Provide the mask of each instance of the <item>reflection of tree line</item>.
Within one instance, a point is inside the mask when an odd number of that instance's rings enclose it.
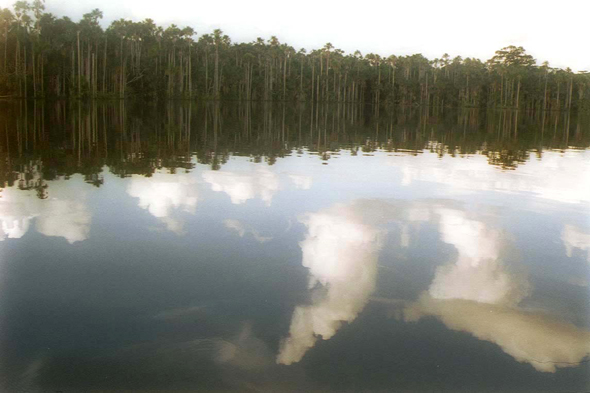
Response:
[[[590,145],[589,118],[583,111],[576,114],[555,112],[525,114],[510,110],[485,112],[476,110],[448,111],[402,108],[396,112],[376,114],[368,107],[350,104],[332,105],[327,104],[294,106],[262,104],[225,105],[214,103],[207,105],[169,103],[163,106],[124,102],[112,103],[90,102],[86,103],[58,101],[52,104],[42,102],[5,104],[0,120],[4,136],[0,138],[0,151],[4,158],[0,163],[1,180],[4,185],[37,190],[40,197],[45,195],[46,181],[81,173],[87,183],[99,186],[103,183],[102,169],[106,166],[117,176],[126,177],[135,174],[150,176],[158,169],[165,168],[171,172],[193,169],[195,161],[218,170],[232,155],[249,156],[255,162],[265,162],[271,165],[279,158],[306,150],[326,161],[338,151],[350,151],[352,155],[367,154],[377,151],[417,154],[426,149],[439,155],[486,154],[490,164],[511,169],[527,160],[531,152],[541,157],[544,149],[584,148]]]

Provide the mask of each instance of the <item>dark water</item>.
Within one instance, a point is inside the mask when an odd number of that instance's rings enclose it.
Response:
[[[0,201],[0,392],[173,391],[581,391],[590,390],[590,151],[590,117],[584,114],[465,111],[434,112],[407,108],[377,115],[371,108],[346,106],[190,105],[183,103],[36,103],[0,104],[0,174],[3,185]]]

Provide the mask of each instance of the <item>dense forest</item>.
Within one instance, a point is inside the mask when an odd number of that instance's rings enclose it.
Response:
[[[35,0],[31,2],[17,0],[12,9],[0,9],[1,52],[3,56],[0,66],[0,96],[19,98],[67,97],[72,98],[121,98],[134,96],[156,98],[185,98],[268,101],[344,102],[369,103],[379,106],[389,104],[440,107],[473,107],[563,110],[590,106],[586,98],[590,95],[590,73],[551,68],[547,62],[540,65],[521,47],[510,46],[500,50],[488,61],[444,55],[431,61],[421,55],[381,57],[377,54],[346,54],[328,42],[324,47],[307,53],[305,49],[296,50],[273,36],[268,41],[260,38],[250,43],[235,43],[220,30],[198,36],[192,28],[173,25],[163,28],[149,19],[139,22],[121,19],[114,21],[105,31],[99,24],[103,14],[98,8],[88,13],[77,23],[66,17],[59,18],[45,11],[44,0]]]

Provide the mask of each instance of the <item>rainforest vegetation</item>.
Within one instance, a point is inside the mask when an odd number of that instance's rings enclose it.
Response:
[[[521,47],[510,46],[499,50],[487,61],[471,58],[452,57],[446,54],[431,61],[421,55],[383,57],[373,53],[363,55],[358,51],[348,54],[328,43],[322,48],[308,52],[304,49],[297,50],[273,37],[267,40],[261,38],[249,43],[235,43],[219,29],[209,34],[198,35],[191,27],[157,26],[151,18],[140,22],[121,19],[114,21],[105,31],[99,23],[104,14],[96,8],[77,22],[45,12],[44,0],[17,1],[11,9],[0,9],[0,96],[18,98],[68,97],[73,98],[110,98],[141,97],[174,99],[189,98],[225,100],[335,102],[412,105],[436,107],[473,107],[564,110],[589,106],[587,98],[590,94],[590,73],[551,68],[547,62],[540,65]]]

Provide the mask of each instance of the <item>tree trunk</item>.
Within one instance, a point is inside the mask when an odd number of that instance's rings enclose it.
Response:
[[[108,44],[107,37],[105,37],[104,57],[103,62],[103,78],[102,93],[105,94],[106,94],[106,81],[107,61],[107,46]]]
[[[547,97],[547,93],[548,75],[548,70],[546,69],[545,75],[544,94],[543,106],[543,110],[544,112],[547,108],[547,103],[546,105]],[[544,124],[543,125],[544,127]]]
[[[7,57],[8,59],[7,52],[8,33],[8,23],[5,28],[5,36],[4,55],[4,65],[3,70],[6,75],[7,72]]]
[[[315,71],[315,65],[316,64],[312,63],[312,71],[311,88],[311,101],[313,104],[314,100],[314,89]]]
[[[518,78],[518,87],[516,89],[516,109],[518,109],[520,98],[520,75]]]
[[[283,71],[283,101],[285,101],[286,97],[286,76],[287,62],[287,58],[286,56],[284,60]]]
[[[27,56],[26,45],[23,46],[24,56],[23,70],[24,82],[24,95],[26,99],[27,97]]]
[[[78,96],[81,96],[81,64],[80,45],[80,33],[78,30],[77,35],[77,42],[78,62],[78,86],[77,88],[78,92]]]
[[[219,99],[219,58],[218,43],[216,43],[215,52],[215,59],[214,80],[214,89],[215,99]]]
[[[571,110],[572,99],[573,81],[573,77],[571,77],[570,80],[569,92],[568,105],[568,111]]]
[[[37,95],[37,89],[36,76],[35,57],[34,44],[31,50],[32,59],[32,63],[33,83],[33,93],[34,91],[33,97],[36,97]]]
[[[188,81],[189,97],[192,97],[192,71],[191,46],[189,42],[189,46],[188,65],[189,70],[188,71]]]

